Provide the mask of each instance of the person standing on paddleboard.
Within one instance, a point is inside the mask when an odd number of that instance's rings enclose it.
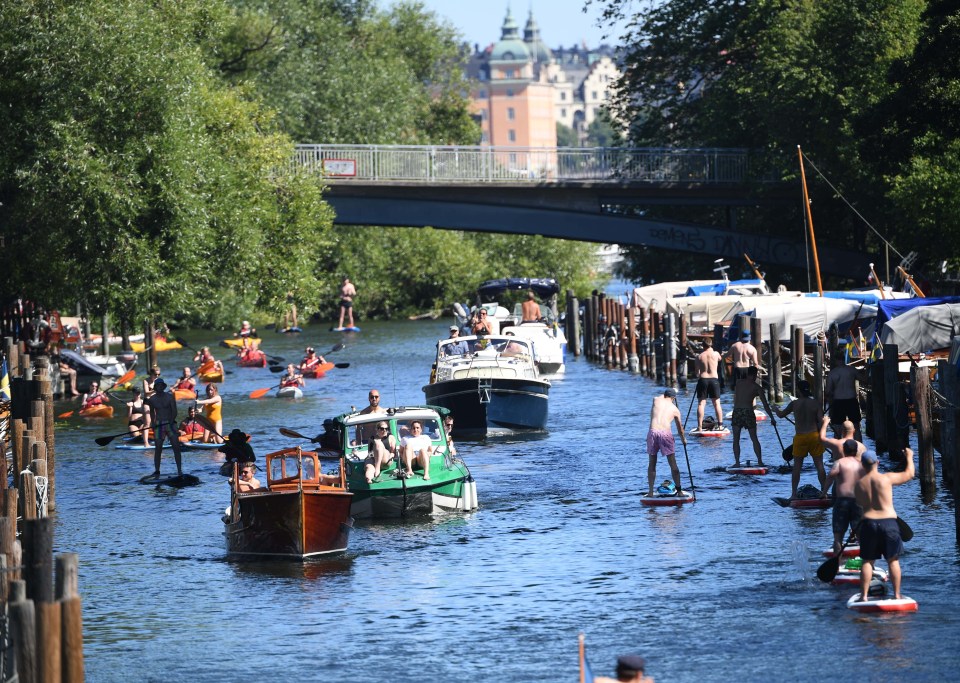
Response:
[[[717,423],[716,431],[723,431],[723,415],[720,400],[720,386],[718,368],[721,358],[720,354],[713,348],[713,341],[710,337],[704,340],[704,349],[696,358],[696,367],[698,378],[696,389],[696,396],[698,400],[697,419],[697,430],[702,432],[705,407],[707,399],[711,399],[716,413]]]
[[[791,499],[796,497],[803,461],[807,454],[811,455],[817,471],[821,491],[825,490],[826,475],[822,457],[824,448],[821,442],[819,429],[823,415],[820,402],[812,394],[809,382],[802,380],[798,383],[798,390],[802,395],[790,403],[784,410],[776,409],[777,416],[782,418],[793,412],[795,416],[795,434],[792,446],[793,462]]]
[[[751,439],[758,465],[763,466],[762,451],[757,434],[757,423],[755,409],[755,400],[759,397],[774,426],[776,422],[761,386],[757,381],[758,370],[756,366],[751,366],[746,369],[745,376],[737,380],[734,390],[734,402],[732,418],[733,438],[733,449],[735,460],[734,466],[740,466],[740,437],[742,429],[747,429]]]
[[[157,378],[153,385],[154,394],[146,400],[151,410],[151,423],[153,424],[155,449],[154,460],[155,467],[154,478],[160,478],[160,471],[161,457],[164,440],[169,440],[174,454],[178,476],[182,476],[182,466],[181,447],[177,423],[177,408],[175,396],[166,392],[166,382],[161,378]]]
[[[749,368],[759,366],[758,354],[757,349],[750,343],[750,334],[749,330],[742,330],[740,334],[740,340],[731,345],[725,356],[730,358],[733,363],[733,368],[734,380],[737,381],[747,377],[747,372]]]
[[[914,453],[908,446],[903,452],[907,468],[901,472],[880,473],[877,468],[877,454],[871,450],[864,452],[860,459],[865,473],[855,485],[855,497],[863,510],[863,520],[859,529],[860,555],[863,560],[861,571],[861,592],[860,601],[867,601],[869,588],[876,560],[883,556],[887,561],[895,599],[901,599],[901,570],[898,557],[904,549],[897,520],[898,516],[894,508],[892,487],[910,481],[915,475]]]
[[[675,453],[675,441],[671,426],[671,420],[676,424],[682,443],[686,445],[685,435],[683,429],[680,412],[673,400],[676,396],[676,392],[673,388],[664,390],[663,396],[654,397],[651,409],[649,430],[646,438],[648,458],[648,491],[647,496],[653,496],[656,479],[657,453],[662,452],[667,458],[676,490],[675,495],[680,496],[685,495],[681,488],[680,472],[676,462]]]
[[[340,289],[341,301],[340,299],[339,321],[338,328],[343,328],[345,314],[348,320],[348,327],[354,327],[353,309],[353,299],[357,294],[356,290],[354,286],[347,277],[344,277]]]
[[[859,458],[866,449],[866,445],[855,439],[855,428],[853,423],[848,420],[843,421],[841,426],[842,432],[841,438],[835,439],[827,436],[828,427],[832,424],[829,416],[824,416],[821,426],[820,433],[820,441],[831,454],[831,461],[835,462],[843,457],[843,445],[846,440],[850,439],[854,439],[858,445],[857,458],[859,463]]]
[[[852,422],[855,430],[855,437],[858,441],[862,439],[860,432],[861,412],[859,402],[859,395],[857,373],[856,369],[847,365],[841,357],[834,359],[827,381],[825,391],[826,397],[829,401],[829,415],[832,423],[839,424],[845,420]]]
[[[830,485],[836,482],[836,499],[833,506],[832,527],[834,538],[833,551],[839,555],[843,544],[843,537],[848,527],[855,533],[861,520],[863,512],[855,497],[855,486],[864,473],[859,456],[860,443],[851,438],[844,441],[842,447],[842,456],[835,461],[826,479],[826,485],[821,492],[821,497],[826,498]]]

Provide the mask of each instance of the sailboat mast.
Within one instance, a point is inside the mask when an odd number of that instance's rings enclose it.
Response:
[[[820,272],[817,248],[814,232],[809,196],[806,182],[802,151],[799,145],[797,147],[802,182],[803,196],[809,229],[813,258],[818,290],[821,297],[823,296],[823,290]]]

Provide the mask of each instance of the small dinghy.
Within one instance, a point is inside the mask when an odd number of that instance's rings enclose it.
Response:
[[[847,608],[856,611],[866,613],[891,612],[913,612],[918,611],[918,603],[912,598],[905,596],[899,599],[882,596],[868,596],[867,601],[860,601],[860,593],[856,593],[847,600]]]

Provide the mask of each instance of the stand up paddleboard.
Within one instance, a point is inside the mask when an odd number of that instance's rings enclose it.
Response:
[[[831,582],[834,585],[859,585],[861,576],[859,568],[851,569],[845,567],[841,567],[837,574]],[[874,567],[873,580],[884,582],[888,582],[888,575],[886,571],[880,568]]]
[[[747,460],[745,464],[731,466],[726,468],[726,472],[733,474],[748,475],[767,475],[768,469],[765,465],[751,464],[751,461]]]
[[[190,486],[199,485],[200,481],[198,477],[189,474],[155,477],[151,474],[141,478],[138,483],[144,484],[162,486],[169,486],[179,488]]]
[[[297,326],[275,330],[279,333],[286,334],[298,334],[302,332],[301,328]]]
[[[782,507],[822,509],[832,507],[834,501],[830,498],[820,499],[795,499],[780,497],[772,497],[772,500],[777,503]]]
[[[709,429],[707,428],[699,429],[694,428],[688,433],[693,436],[704,437],[722,437],[730,434],[731,433],[729,429],[725,427],[718,429]]]
[[[667,494],[656,492],[651,496],[642,496],[640,500],[642,505],[647,506],[679,506],[686,503],[692,502],[694,499],[692,492],[685,491],[679,496],[672,493]]]
[[[858,557],[860,553],[860,547],[857,543],[856,545],[847,545],[842,551],[842,558],[849,558]],[[822,551],[822,555],[827,558],[834,557],[835,554],[832,548],[828,548]]]
[[[196,450],[216,450],[222,447],[225,444],[215,443],[208,443],[193,441],[188,441],[181,444],[182,448]]]
[[[856,611],[866,613],[889,612],[913,612],[918,611],[918,604],[914,599],[904,596],[899,599],[880,596],[871,596],[865,601],[860,601],[860,594],[856,593],[847,600],[847,608]]]
[[[354,326],[352,327],[336,327],[330,328],[330,331],[337,332],[359,332],[361,331],[359,327]]]
[[[156,446],[152,444],[145,446],[141,443],[137,444],[133,443],[124,443],[115,445],[115,449],[122,450],[147,451],[154,451]],[[170,444],[165,441],[162,448],[166,449],[170,448]]]

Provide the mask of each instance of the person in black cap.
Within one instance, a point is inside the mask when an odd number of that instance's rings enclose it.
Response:
[[[595,677],[592,683],[612,683],[616,681],[619,683],[654,683],[654,678],[645,676],[645,662],[642,657],[635,655],[626,655],[618,657],[616,671],[616,679],[604,677]]]
[[[154,478],[159,478],[162,451],[164,440],[169,439],[174,454],[178,476],[182,476],[182,464],[181,447],[177,423],[177,409],[175,396],[166,392],[166,383],[161,377],[153,382],[153,395],[146,399],[146,403],[150,406],[151,420],[154,431],[155,451],[154,458],[155,470],[153,474]]]
[[[227,437],[224,445],[217,449],[225,454],[227,462],[236,462],[241,463],[254,462],[256,459],[255,453],[249,443],[249,438],[247,434],[238,429],[233,429]]]
[[[744,329],[741,332],[739,341],[732,344],[725,356],[731,359],[733,364],[734,381],[747,377],[747,369],[752,366],[759,367],[759,362],[757,349],[751,343],[749,330]]]
[[[681,488],[680,472],[676,462],[675,453],[675,441],[670,423],[672,420],[676,424],[682,443],[686,444],[680,412],[673,399],[676,397],[676,390],[669,388],[663,392],[663,396],[654,397],[651,410],[649,430],[646,437],[648,458],[648,480],[649,484],[647,496],[653,496],[656,477],[657,453],[662,452],[667,458],[676,488],[675,495],[680,496],[685,495]]]

